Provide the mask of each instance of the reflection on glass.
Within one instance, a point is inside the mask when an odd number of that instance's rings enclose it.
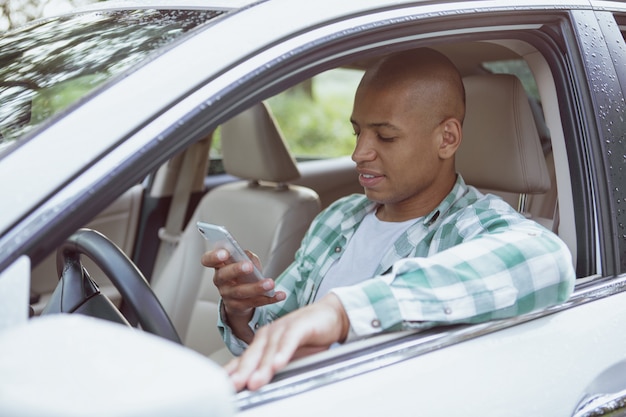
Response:
[[[31,130],[57,114],[107,81],[145,59],[148,54],[168,44],[191,30],[223,13],[222,11],[140,10],[93,12],[46,20],[0,37],[0,153],[11,144],[22,138]]]

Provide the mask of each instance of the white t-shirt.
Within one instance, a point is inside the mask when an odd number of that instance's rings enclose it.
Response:
[[[414,219],[402,222],[387,222],[379,220],[373,211],[365,217],[352,237],[347,244],[343,254],[331,267],[321,283],[314,300],[321,298],[334,288],[353,285],[373,276],[384,254],[392,243],[414,223],[418,220]]]

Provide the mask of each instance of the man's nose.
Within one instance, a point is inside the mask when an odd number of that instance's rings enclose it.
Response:
[[[376,152],[373,146],[372,133],[362,132],[357,135],[357,138],[355,148],[352,154],[352,160],[357,163],[370,161],[376,159]]]

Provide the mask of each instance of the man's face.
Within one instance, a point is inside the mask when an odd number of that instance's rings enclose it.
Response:
[[[410,96],[409,89],[397,84],[396,87],[378,88],[361,86],[356,95],[351,120],[357,140],[352,158],[356,163],[360,181],[368,198],[381,204],[414,207],[428,205],[435,188],[435,180],[443,168],[443,161],[439,156],[439,149],[441,141],[441,121],[436,119],[428,105],[427,100],[420,98],[421,94]],[[423,92],[427,93],[428,85]]]

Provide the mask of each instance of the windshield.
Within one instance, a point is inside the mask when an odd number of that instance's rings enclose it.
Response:
[[[43,21],[0,37],[0,155],[12,144],[24,137],[28,132],[65,109],[108,80],[144,59],[151,52],[173,41],[194,28],[220,15],[224,11],[208,10],[117,10],[83,13]]]

